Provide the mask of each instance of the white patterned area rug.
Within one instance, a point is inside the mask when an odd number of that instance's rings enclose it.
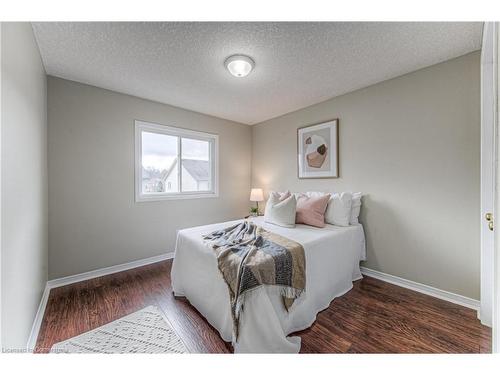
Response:
[[[184,344],[165,319],[162,313],[155,306],[148,306],[148,307],[93,330],[72,338],[55,344],[51,349],[51,353],[167,353],[186,353],[188,352]]]

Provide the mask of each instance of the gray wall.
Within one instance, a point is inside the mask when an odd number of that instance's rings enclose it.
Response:
[[[480,55],[477,52],[384,82],[265,122],[253,127],[252,186],[264,188],[267,194],[270,189],[300,191],[312,190],[331,191],[361,191],[365,193],[361,217],[367,239],[367,260],[364,266],[377,270],[473,298],[479,299],[480,281],[480,239],[479,235],[480,179]],[[340,121],[340,179],[302,180],[297,179],[296,128],[324,121],[338,117]]]
[[[2,322],[2,347],[7,348],[25,348],[47,278],[47,156],[46,150],[47,132],[46,107],[46,78],[45,73],[31,27],[30,23],[1,23],[1,46],[2,50],[1,65],[1,231]]]
[[[240,218],[248,212],[248,200],[251,174],[251,127],[174,107],[58,78],[48,77],[48,109],[49,135],[48,139],[49,183],[49,273],[50,279],[79,273],[174,251],[176,231],[181,228]],[[136,119],[219,134],[219,198],[134,203],[134,123]]]

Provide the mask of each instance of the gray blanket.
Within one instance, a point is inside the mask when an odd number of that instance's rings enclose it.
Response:
[[[279,285],[284,307],[288,310],[305,289],[305,256],[303,247],[298,243],[266,230],[249,221],[244,221],[233,226],[203,236],[204,240],[210,244],[216,254],[219,269],[229,289],[235,339],[237,340],[239,328],[239,318],[244,306],[245,293],[263,285]]]

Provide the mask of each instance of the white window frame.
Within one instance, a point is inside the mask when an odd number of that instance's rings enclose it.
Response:
[[[145,202],[167,200],[210,198],[214,198],[218,197],[218,187],[219,183],[218,168],[218,135],[214,134],[176,127],[168,126],[139,120],[135,120],[135,202]],[[210,142],[211,166],[211,172],[213,175],[212,186],[212,190],[204,192],[195,191],[191,192],[155,193],[142,194],[142,131],[179,137],[178,156],[179,154],[179,190],[182,190],[182,172],[181,174],[182,164],[181,158],[182,152],[182,145],[181,138],[186,138],[206,141]]]

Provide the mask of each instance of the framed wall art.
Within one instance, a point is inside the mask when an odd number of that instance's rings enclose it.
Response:
[[[298,178],[339,178],[339,120],[335,119],[329,121],[300,128],[297,130],[298,152]]]

